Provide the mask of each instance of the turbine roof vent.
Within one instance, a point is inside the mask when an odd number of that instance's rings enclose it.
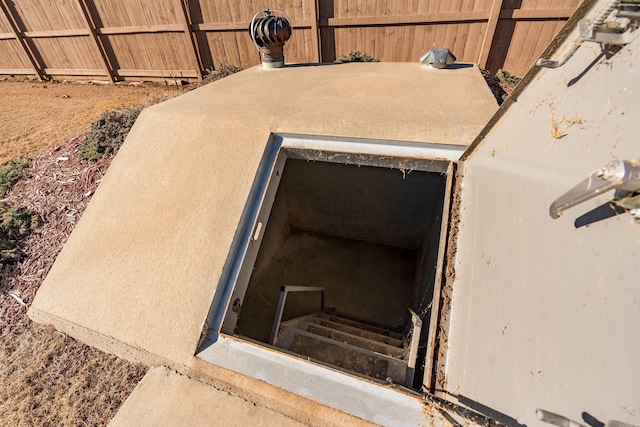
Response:
[[[284,44],[288,41],[292,34],[292,29],[289,18],[282,12],[266,9],[256,13],[251,22],[249,28],[249,33],[252,40],[260,53],[263,68],[280,68],[284,66]],[[262,13],[263,17],[257,17]],[[274,15],[275,11],[279,16]]]

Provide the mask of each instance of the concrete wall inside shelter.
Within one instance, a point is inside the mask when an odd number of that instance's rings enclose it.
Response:
[[[364,166],[318,162],[310,163],[303,160],[288,159],[281,186],[286,192],[288,213],[291,226],[296,229],[411,249],[416,249],[422,246],[439,190],[444,183],[443,176],[437,173],[415,172]]]

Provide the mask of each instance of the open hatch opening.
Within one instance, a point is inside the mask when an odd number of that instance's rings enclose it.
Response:
[[[369,156],[333,156],[319,150],[279,150],[223,323],[221,332],[374,381],[392,381],[417,390],[426,385],[432,365],[435,327],[434,322],[439,289],[443,220],[450,183],[446,166],[433,167],[433,161]]]

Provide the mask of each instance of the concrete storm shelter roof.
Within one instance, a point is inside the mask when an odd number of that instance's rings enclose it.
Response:
[[[274,70],[250,69],[144,110],[38,293],[31,310],[52,315],[179,363],[188,363],[193,354],[260,161],[271,132],[468,146],[498,107],[476,66],[441,71],[426,68],[420,64],[373,63],[299,67]]]
[[[476,65],[459,64],[449,69],[436,70],[414,63],[360,63],[313,66],[292,66],[275,70],[252,68],[144,110],[136,122],[87,209],[41,287],[31,307],[30,314],[36,320],[47,322],[79,339],[125,357],[149,361],[178,369],[183,367],[256,391],[260,385],[200,361],[194,356],[263,154],[272,133],[397,141],[418,145],[459,146],[462,153],[497,109],[497,104]]]

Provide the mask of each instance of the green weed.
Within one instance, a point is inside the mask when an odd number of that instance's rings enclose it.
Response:
[[[508,71],[503,70],[499,70],[496,74],[496,75],[502,82],[513,85],[517,85],[522,79],[522,78],[511,75]]]
[[[29,161],[26,159],[22,160],[13,160],[9,161],[6,165],[0,168],[0,197],[4,197],[5,194],[8,190],[20,177],[25,167],[28,165]]]
[[[219,69],[213,70],[214,69],[208,70],[206,76],[204,76],[202,84],[207,84],[221,79],[228,76],[236,73],[243,70],[243,68],[232,65],[222,65]]]
[[[27,237],[31,231],[40,225],[39,217],[27,208],[15,206],[7,209],[5,206],[0,206],[0,214],[0,265],[9,264],[17,261],[21,259],[22,255],[19,245],[20,241]]]
[[[356,52],[351,52],[347,55],[343,55],[333,62],[337,64],[341,63],[358,62],[380,62],[381,60],[377,58],[374,58],[367,54],[359,51],[354,51]]]
[[[90,130],[86,137],[79,147],[79,152],[83,158],[91,160],[97,160],[105,155],[109,153],[116,152],[121,146],[138,116],[142,110],[142,107],[108,111],[102,114],[97,120],[93,122]]]

